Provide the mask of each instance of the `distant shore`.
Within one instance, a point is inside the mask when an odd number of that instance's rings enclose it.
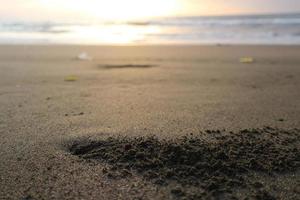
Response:
[[[21,21],[7,20],[0,23],[0,43],[15,44],[20,44],[24,43],[31,44],[82,44],[115,45],[122,44],[126,45],[161,44],[199,44],[266,44],[270,45],[275,44],[279,45],[284,44],[289,45],[300,44],[300,36],[298,28],[300,24],[300,14],[292,14],[247,15],[233,16],[178,16],[160,17],[145,19],[141,21],[128,20],[104,21],[99,20],[94,22],[89,21],[68,23],[62,20],[44,21]]]

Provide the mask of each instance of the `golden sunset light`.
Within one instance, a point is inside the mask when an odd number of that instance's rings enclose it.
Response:
[[[115,21],[134,20],[141,20],[145,18],[149,18],[167,16],[190,16],[223,15],[270,13],[279,13],[298,12],[300,4],[299,0],[267,0],[263,1],[259,0],[233,0],[229,1],[219,0],[161,0],[93,0],[86,1],[82,0],[28,0],[24,1],[20,0],[1,1],[0,14],[1,19],[16,19],[42,21],[43,20],[59,20],[71,21],[94,20],[111,20]]]
[[[179,9],[180,3],[176,0],[166,0],[162,1],[158,0],[154,0],[150,1],[146,0],[128,0],[124,1],[116,0],[112,0],[108,1],[104,0],[77,1],[76,2],[68,0],[63,1],[55,0],[41,0],[40,2],[41,6],[51,10],[51,9],[56,10],[60,12],[65,12],[76,13],[80,16],[81,15],[103,20],[112,20],[116,21],[121,20],[137,20],[145,18],[174,15]]]

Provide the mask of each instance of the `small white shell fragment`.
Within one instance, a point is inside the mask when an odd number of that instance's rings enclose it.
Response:
[[[78,60],[85,60],[89,61],[92,60],[92,56],[91,58],[86,52],[84,52],[80,53],[77,57]]]

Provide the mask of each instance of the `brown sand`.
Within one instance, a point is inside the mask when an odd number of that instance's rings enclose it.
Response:
[[[169,199],[173,197],[168,187],[163,187],[153,184],[137,174],[121,179],[111,179],[102,171],[106,164],[88,163],[71,154],[65,146],[78,138],[89,136],[94,139],[110,136],[144,136],[149,134],[168,139],[192,133],[197,134],[206,129],[224,129],[236,131],[247,128],[277,127],[281,129],[300,128],[300,46],[228,46],[160,47],[105,47],[73,46],[0,46],[0,199]],[[284,199],[297,199],[299,195],[299,170],[271,176],[258,173],[253,177],[266,185],[266,190],[274,186],[278,188],[277,197]],[[86,52],[93,57],[93,61],[80,61],[75,58],[80,52]],[[251,64],[240,63],[240,57],[253,57],[256,61]],[[98,66],[132,66],[109,69]],[[64,81],[67,76],[77,77],[75,81]],[[156,66],[146,68],[137,66]]]

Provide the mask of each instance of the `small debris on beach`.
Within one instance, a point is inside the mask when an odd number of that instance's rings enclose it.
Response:
[[[71,76],[66,76],[64,79],[64,81],[69,82],[73,82],[78,80],[78,77],[73,75],[69,75]]]
[[[240,63],[250,64],[254,62],[254,58],[250,57],[243,57],[241,58],[240,59]]]
[[[78,60],[87,61],[92,61],[90,60],[94,59],[85,52],[81,52],[83,53],[80,53],[77,57]]]
[[[112,178],[123,178],[133,173],[140,175],[154,184],[161,185],[170,185],[170,183],[175,183],[176,187],[171,187],[170,193],[179,198],[198,199],[212,195],[216,198],[228,195],[232,195],[232,190],[239,188],[250,188],[251,193],[250,196],[259,199],[266,197],[271,198],[270,194],[264,190],[265,187],[263,183],[249,181],[248,176],[253,173],[261,173],[267,175],[282,173],[294,172],[300,168],[299,158],[300,156],[300,149],[299,145],[300,139],[300,129],[283,130],[269,127],[259,129],[245,129],[235,133],[222,130],[207,130],[197,136],[191,135],[171,140],[159,139],[155,137],[142,137],[132,138],[126,137],[108,138],[104,140],[95,141],[79,140],[74,142],[69,148],[70,152],[74,155],[86,160],[94,160],[101,163],[109,164],[110,167],[105,168],[105,172]],[[203,133],[212,138],[208,140],[203,139]],[[188,188],[199,188],[192,192]]]

